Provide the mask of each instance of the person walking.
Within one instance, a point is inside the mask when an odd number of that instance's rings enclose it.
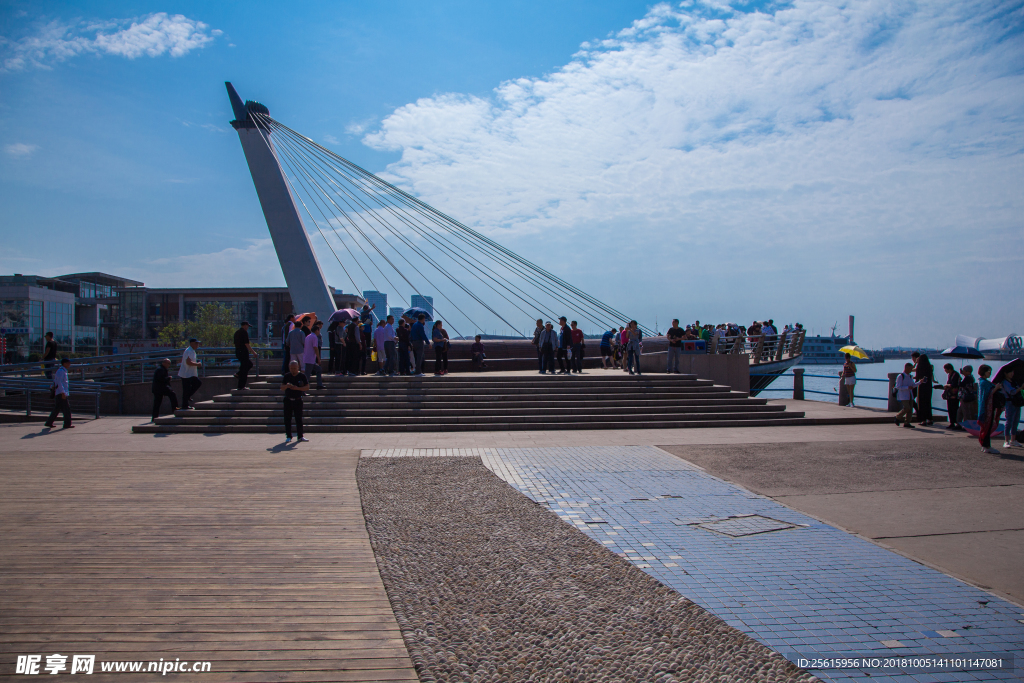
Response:
[[[178,376],[182,382],[183,393],[182,398],[182,410],[193,410],[191,400],[202,384],[198,377],[198,369],[202,364],[197,357],[197,353],[200,343],[198,339],[190,338],[188,346],[184,349],[178,372]]]
[[[961,368],[961,377],[959,395],[960,408],[958,414],[958,423],[962,426],[965,421],[976,421],[978,417],[978,386],[973,375],[973,366],[966,365]]]
[[[912,429],[915,427],[911,423],[914,411],[913,390],[918,385],[911,375],[914,367],[912,363],[906,363],[903,372],[896,376],[895,386],[896,396],[901,405],[901,409],[895,417],[895,422],[896,426],[900,425],[901,417],[904,421],[903,427]]]
[[[571,371],[569,355],[569,351],[571,343],[571,331],[567,324],[567,318],[563,316],[559,318],[560,327],[558,334],[558,342],[557,359],[560,370],[559,374],[564,374],[568,375]]]
[[[400,375],[409,375],[411,366],[410,357],[411,350],[410,339],[410,327],[407,320],[403,318],[399,323],[396,333],[398,344],[398,371]]]
[[[680,328],[678,319],[673,319],[671,328],[665,333],[668,340],[667,361],[666,374],[680,374],[679,365],[682,352],[684,331]]]
[[[322,323],[318,320],[309,331],[304,340],[304,351],[302,357],[301,371],[309,377],[315,374],[317,378],[317,389],[321,391],[324,387],[322,379],[322,375],[319,343],[320,339],[318,332]]]
[[[600,347],[600,351],[602,358],[602,368],[607,369],[615,367],[613,340],[618,334],[614,327],[611,330],[604,332],[601,338]]]
[[[255,358],[256,354],[251,345],[248,330],[250,325],[247,321],[243,321],[238,329],[234,334],[233,340],[236,358],[239,362],[239,369],[236,375],[238,379],[237,388],[240,390],[247,389],[248,372],[252,369],[253,364],[250,358]]]
[[[550,321],[545,323],[545,328],[539,337],[539,343],[542,355],[542,363],[540,373],[550,372],[550,374],[555,374],[555,349],[558,344],[558,336]]]
[[[295,314],[289,314],[282,326],[282,374],[287,373],[291,357],[288,343],[289,335],[295,327]]]
[[[1014,361],[999,370],[1002,376],[1001,387],[1005,397],[1004,420],[1004,448],[1022,447],[1017,438],[1021,409],[1024,405],[1020,380],[1015,378],[1017,371],[1013,366]]]
[[[640,362],[642,347],[642,332],[639,327],[637,321],[631,320],[627,328],[628,337],[627,344],[627,363],[630,375],[634,374],[633,369],[635,365],[635,374],[641,376]]]
[[[58,346],[54,339],[53,332],[47,331],[44,336],[45,340],[43,360],[44,372],[46,378],[52,380],[53,376],[53,369],[56,364],[56,359],[58,351]]]
[[[571,362],[572,371],[578,374],[582,374],[583,366],[583,359],[584,335],[583,331],[579,329],[577,321],[570,322],[571,332],[572,353]]]
[[[923,425],[929,426],[934,425],[932,407],[932,390],[935,383],[934,374],[934,369],[927,355],[915,351],[912,355],[912,359],[915,363],[915,379],[919,384],[917,399],[918,420]]]
[[[430,341],[427,336],[425,328],[426,314],[420,313],[417,318],[417,322],[412,325],[410,333],[410,339],[414,356],[414,363],[413,376],[423,376],[423,366],[425,345]]]
[[[308,315],[301,319],[301,325],[296,325],[288,335],[288,344],[290,357],[289,362],[293,360],[299,364],[300,372],[304,370],[304,362],[306,337],[309,332],[308,326],[311,319]]]
[[[542,349],[540,343],[540,336],[544,331],[545,327],[542,319],[537,319],[536,322],[536,326],[531,343],[536,347],[538,363],[538,368],[542,374],[544,370],[544,365]]]
[[[289,443],[292,438],[292,421],[294,417],[297,438],[297,442],[305,442],[309,441],[303,435],[303,393],[309,389],[309,383],[307,377],[300,370],[298,361],[292,360],[289,366],[289,372],[282,376],[281,389],[284,393],[283,407],[284,411],[284,422],[286,437],[285,443]]]
[[[844,364],[840,372],[840,380],[845,388],[846,396],[846,406],[851,407],[855,407],[854,400],[854,388],[856,384],[856,374],[857,370],[856,365],[853,361],[851,354],[846,353]],[[842,396],[840,396],[840,404],[842,404]]]
[[[979,384],[978,396],[979,400],[979,412],[978,416],[979,430],[979,441],[983,452],[991,454],[999,454],[999,452],[991,447],[991,436],[998,424],[1000,415],[1005,405],[1005,397],[1001,386],[1002,378],[998,374],[994,381],[989,380],[992,370],[989,365],[983,364],[978,368]]]
[[[386,320],[379,320],[373,334],[373,346],[376,353],[376,360],[378,368],[374,376],[386,376],[385,368],[387,361],[387,356],[384,348],[385,334],[384,329],[386,325]]]
[[[628,324],[627,327],[620,327],[620,332],[619,336],[620,342],[620,348],[622,356],[621,361],[621,366],[624,372],[628,371],[627,363],[629,335]]]
[[[169,398],[171,407],[171,414],[177,409],[178,405],[176,396],[172,388],[169,370],[171,363],[170,358],[165,358],[157,368],[153,377],[151,389],[153,396],[152,422],[158,418],[164,397]]]
[[[48,428],[53,428],[55,420],[60,412],[63,417],[62,429],[68,429],[73,428],[69,398],[70,396],[68,370],[71,364],[69,358],[63,357],[52,381],[54,393],[54,406],[48,418],[44,424]]]
[[[943,385],[936,385],[936,389],[943,388],[942,398],[946,401],[949,424],[946,428],[948,430],[961,430],[962,428],[959,423],[961,377],[952,364],[946,363],[943,368],[947,375],[946,383]]]

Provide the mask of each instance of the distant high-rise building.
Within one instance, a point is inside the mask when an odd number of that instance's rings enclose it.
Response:
[[[427,311],[431,318],[433,318],[433,297],[414,294],[411,297],[411,307],[418,307]]]
[[[389,308],[389,314],[395,318],[396,322],[399,320],[406,309],[400,306],[394,306]]]
[[[372,290],[363,291],[363,297],[368,305],[375,306],[373,311],[374,323],[386,317],[388,308],[387,301],[387,294]]]

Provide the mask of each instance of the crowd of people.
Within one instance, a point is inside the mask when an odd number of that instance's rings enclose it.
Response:
[[[902,422],[905,428],[915,428],[911,421],[915,414],[920,425],[934,425],[932,409],[932,390],[942,389],[949,423],[945,429],[963,431],[966,424],[976,425],[982,450],[987,453],[998,454],[991,444],[991,438],[997,429],[1001,415],[1004,419],[1004,448],[1021,448],[1018,433],[1021,408],[1024,404],[1022,389],[1024,382],[1024,362],[1017,360],[1006,364],[992,377],[993,369],[988,363],[978,366],[978,380],[974,379],[974,367],[966,364],[958,371],[950,362],[943,365],[945,380],[940,382],[935,379],[934,367],[926,354],[914,352],[902,372],[896,378],[894,392],[902,407],[894,419],[897,426]]]

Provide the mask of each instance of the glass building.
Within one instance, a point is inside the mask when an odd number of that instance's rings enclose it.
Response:
[[[416,294],[411,295],[411,307],[417,307],[422,308],[428,312],[431,318],[433,318],[433,297]]]
[[[387,294],[372,290],[363,291],[363,296],[365,303],[372,306],[376,306],[372,312],[375,324],[380,320],[386,318],[388,309]]]
[[[25,362],[43,353],[45,332],[53,332],[59,354],[96,355],[109,351],[112,333],[118,324],[116,312],[118,297],[115,291],[141,286],[141,282],[100,273],[79,273],[54,277],[18,274],[0,277],[0,337],[5,342],[4,362]]]
[[[225,304],[231,309],[235,324],[245,320],[251,323],[250,334],[255,342],[266,343],[279,340],[282,322],[293,310],[287,287],[241,288],[148,288],[141,282],[102,273],[79,273],[54,277],[16,274],[0,277],[0,338],[4,343],[3,363],[27,362],[43,354],[45,332],[53,331],[59,354],[96,355],[164,347],[157,339],[163,326],[170,322],[182,322],[194,316],[196,309],[204,303]],[[331,289],[338,308],[362,308],[363,297]]]

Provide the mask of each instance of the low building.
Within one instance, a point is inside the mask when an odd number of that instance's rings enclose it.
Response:
[[[201,303],[220,303],[231,307],[236,324],[246,319],[252,324],[251,335],[258,343],[267,343],[280,337],[280,325],[293,310],[287,287],[191,288],[151,288],[138,281],[103,273],[77,273],[52,277],[19,274],[0,276],[0,335],[4,348],[3,363],[24,362],[43,351],[45,331],[52,331],[61,353],[97,355],[162,347],[157,337],[165,324],[189,320]],[[337,308],[360,308],[365,301],[358,294],[347,294],[331,288]]]
[[[53,332],[60,352],[95,355],[108,351],[119,324],[117,317],[118,292],[141,286],[141,282],[102,273],[79,273],[52,277],[17,274],[0,277],[0,333],[5,345],[4,362],[24,362],[34,353],[42,353],[45,332]]]

